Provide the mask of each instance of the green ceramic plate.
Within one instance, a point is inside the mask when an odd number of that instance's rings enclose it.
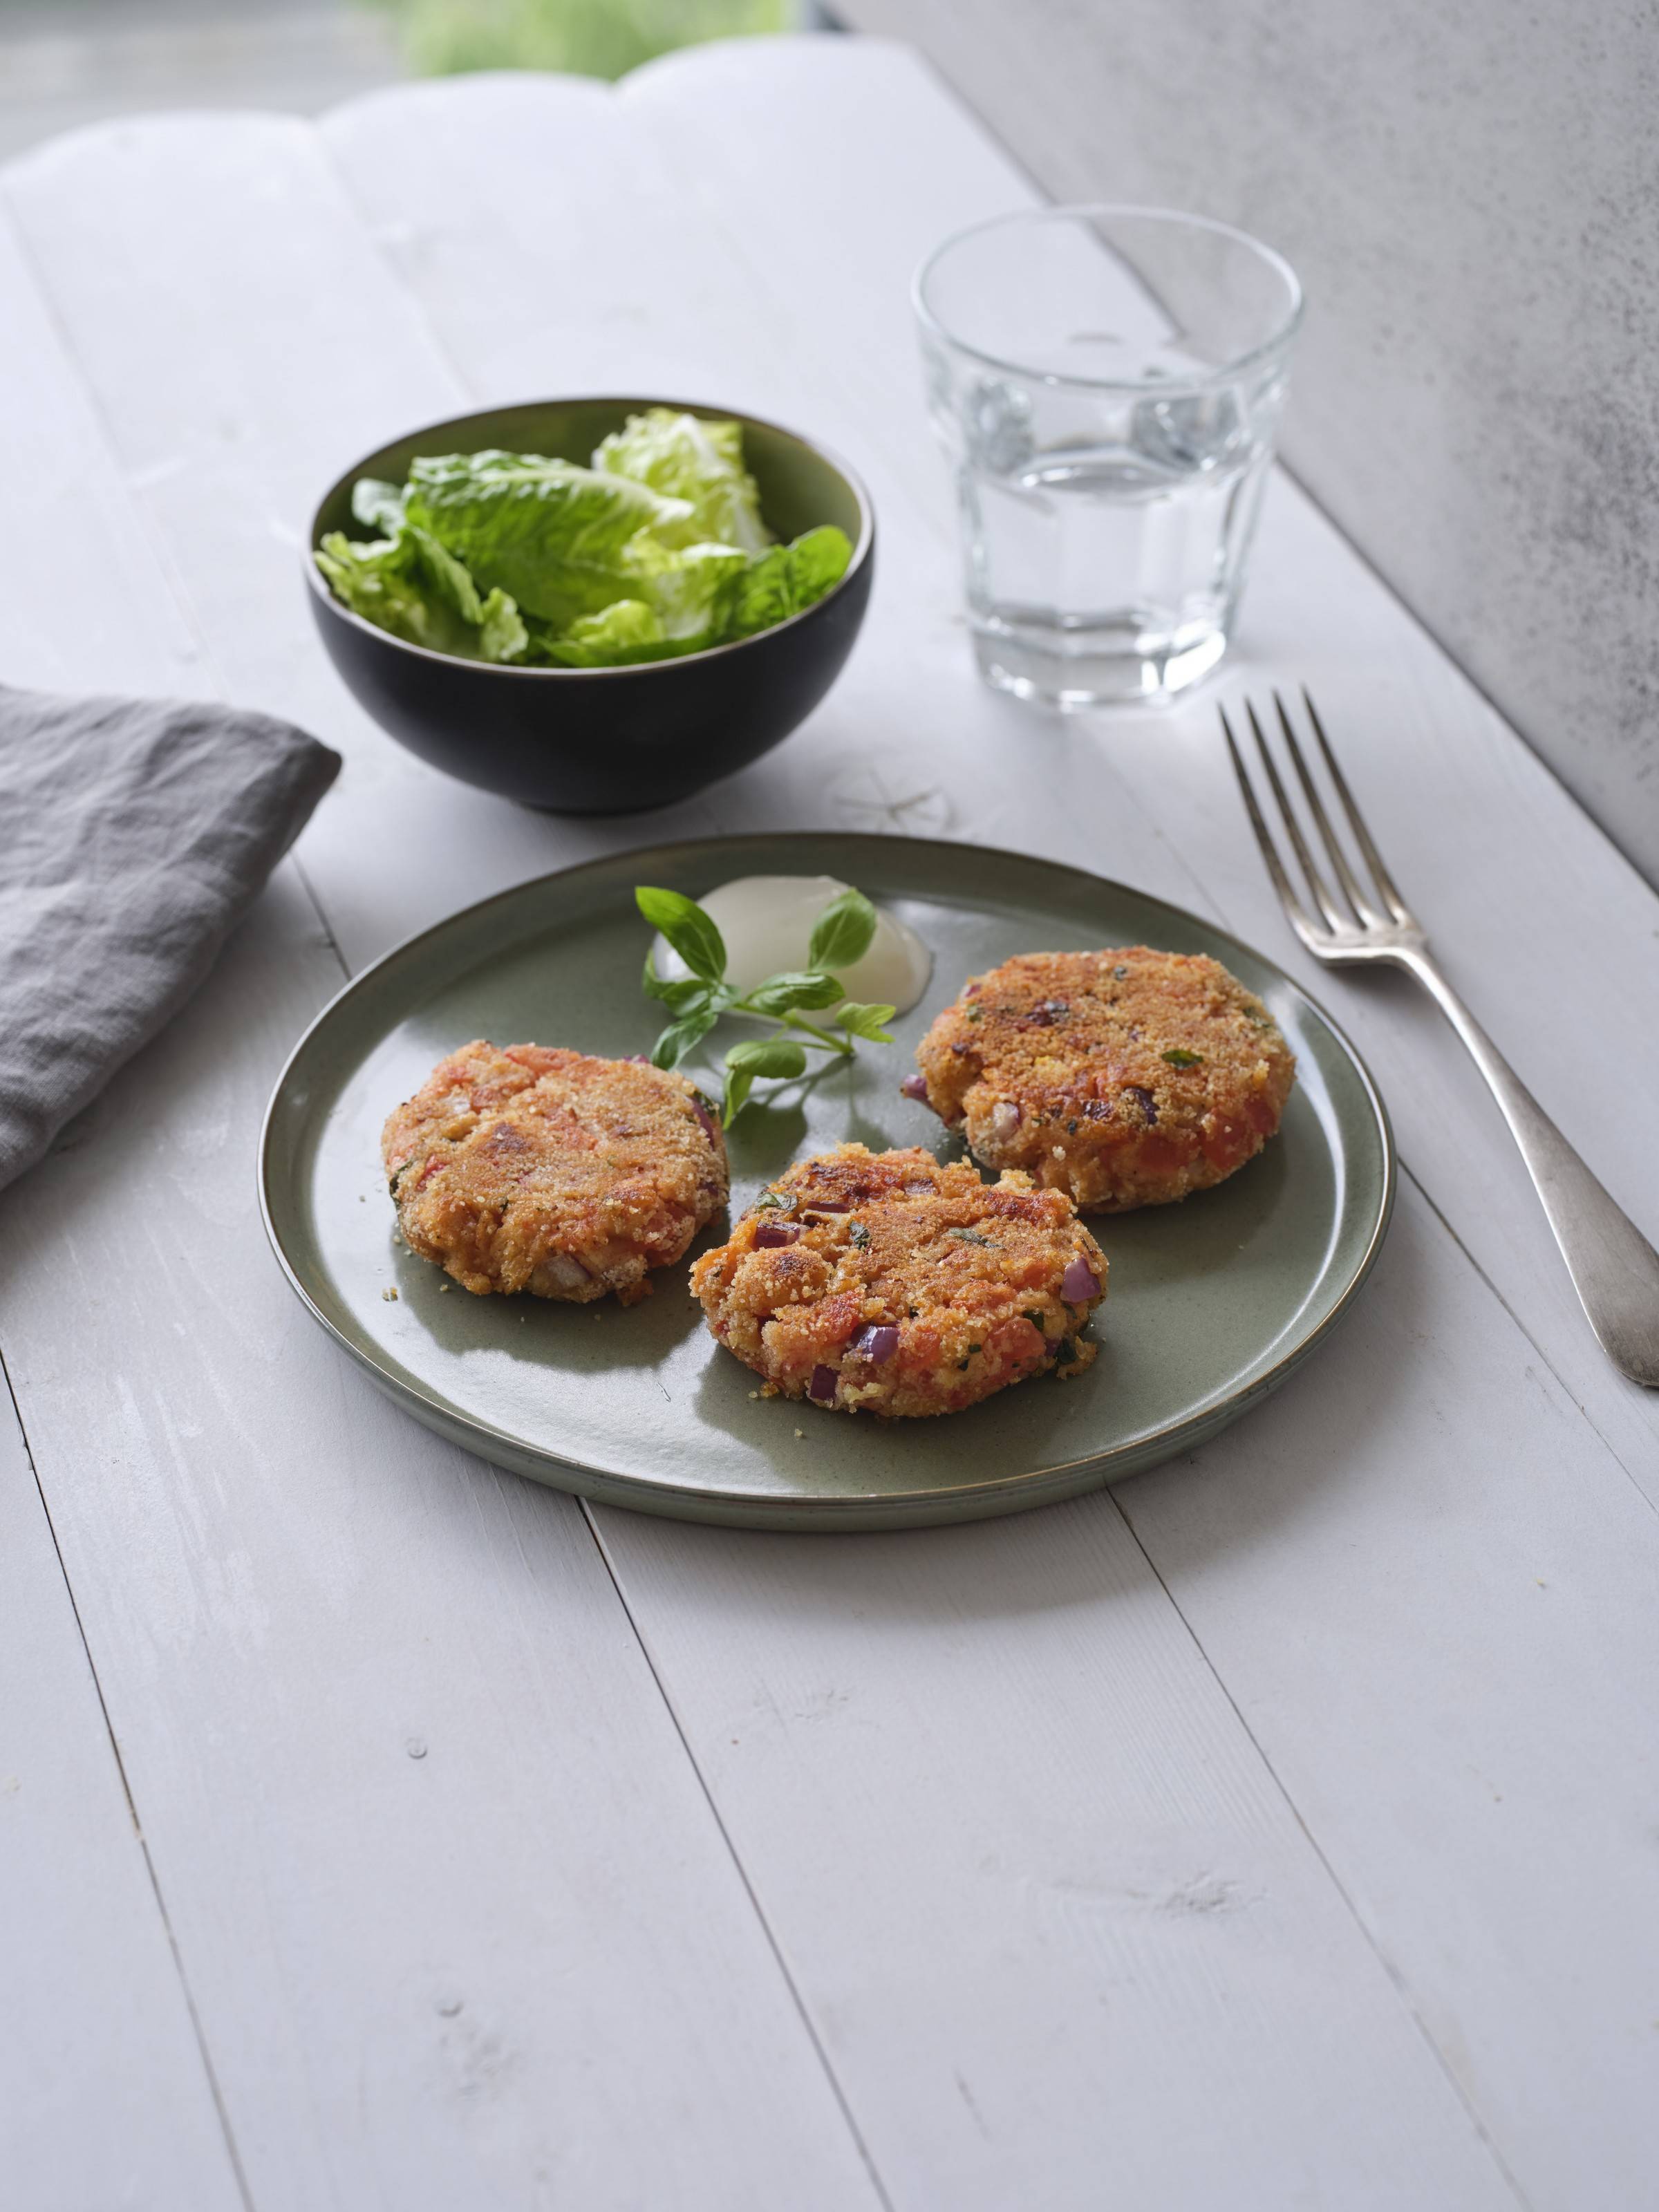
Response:
[[[1382,1102],[1352,1048],[1306,995],[1273,963],[1188,913],[1121,885],[1040,860],[954,843],[805,833],[676,844],[605,860],[523,884],[453,916],[387,955],[339,994],[303,1038],[276,1086],[262,1139],[261,1184],[265,1225],[289,1280],[319,1322],[403,1407],[461,1446],[527,1476],[614,1504],[697,1520],[785,1529],[899,1528],[1007,1513],[1060,1499],[1141,1470],[1208,1438],[1284,1379],[1346,1310],[1378,1251],[1392,1205],[1395,1164]],[[395,1242],[377,1147],[383,1119],[446,1052],[471,1036],[567,1044],[608,1056],[646,1049],[657,1025],[637,984],[648,933],[633,907],[635,884],[659,883],[696,895],[740,874],[829,873],[855,884],[908,920],[935,951],[934,980],[890,1048],[861,1047],[856,1063],[774,1106],[751,1105],[731,1134],[733,1210],[793,1159],[844,1140],[953,1148],[933,1114],[898,1095],[917,1037],[963,977],[1019,951],[1137,943],[1214,955],[1266,1000],[1297,1054],[1299,1076],[1279,1139],[1225,1185],[1183,1202],[1097,1224],[1111,1264],[1110,1296],[1094,1323],[1101,1355],[1080,1379],[1031,1381],[957,1417],[920,1421],[859,1421],[790,1401],[753,1398],[754,1376],[712,1342],[678,1267],[658,1274],[656,1294],[635,1309],[469,1296]]]

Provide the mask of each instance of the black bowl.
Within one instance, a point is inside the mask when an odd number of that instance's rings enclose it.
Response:
[[[691,414],[738,421],[768,527],[786,541],[817,525],[838,524],[855,549],[846,574],[826,596],[797,616],[750,637],[666,661],[603,669],[518,669],[475,662],[406,643],[356,616],[335,599],[310,556],[328,531],[362,535],[350,512],[351,486],[362,475],[402,482],[415,455],[502,448],[586,462],[601,439],[648,405],[687,404],[643,398],[599,398],[534,403],[459,416],[414,432],[366,456],[339,478],[321,501],[311,524],[305,562],[312,611],[332,662],[358,701],[386,731],[423,760],[465,781],[532,805],[583,814],[635,810],[667,805],[746,766],[786,738],[821,700],[845,662],[866,610],[873,568],[874,515],[860,481],[847,465],[793,433],[734,410],[690,405]]]

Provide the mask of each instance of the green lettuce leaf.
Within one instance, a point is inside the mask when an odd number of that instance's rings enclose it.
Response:
[[[514,599],[498,586],[492,588],[481,603],[478,640],[480,658],[501,665],[522,659],[527,646],[527,629]]]
[[[731,638],[746,636],[784,621],[821,599],[844,575],[852,557],[852,546],[844,532],[832,525],[810,531],[787,545],[776,546],[753,561],[737,586],[726,634]]]
[[[496,452],[417,457],[405,487],[364,477],[352,488],[353,517],[378,535],[360,543],[331,532],[315,558],[341,602],[397,635],[435,650],[498,662],[585,667],[623,665],[686,654],[766,629],[810,606],[845,574],[852,550],[842,530],[822,526],[783,546],[773,544],[761,520],[756,486],[743,465],[741,426],[655,407],[634,416],[596,450],[591,470],[559,459]]]
[[[526,626],[512,598],[497,587],[481,596],[471,573],[428,532],[405,521],[388,538],[354,544],[339,532],[328,533],[313,557],[336,597],[350,610],[400,638],[437,652],[503,664],[522,658],[528,642]]]
[[[420,457],[411,464],[406,512],[470,569],[482,587],[499,586],[525,611],[563,631],[582,616],[601,612],[617,601],[639,596],[624,552],[641,530],[672,531],[685,526],[691,512],[684,501],[665,498],[624,477],[586,470],[563,460],[488,451],[473,454]]]
[[[384,537],[394,537],[404,520],[405,489],[379,478],[360,477],[351,489],[351,509],[355,520]]]
[[[735,547],[702,542],[678,550],[664,548],[653,532],[642,532],[629,547],[628,563],[638,592],[657,613],[663,635],[680,652],[694,651],[719,641],[726,635],[731,611],[750,565],[747,556]]]
[[[623,665],[699,651],[722,640],[733,594],[750,564],[737,549],[702,544],[676,552],[664,548],[645,532],[627,548],[627,566],[635,594],[577,619],[562,631],[537,625],[537,657],[566,665]]]
[[[567,666],[619,665],[672,656],[678,649],[666,637],[654,609],[637,599],[620,599],[599,612],[580,617],[562,633],[538,632],[536,641],[538,657]]]
[[[623,429],[605,438],[592,454],[592,468],[642,483],[662,495],[686,502],[691,511],[684,542],[714,541],[753,556],[773,542],[761,518],[758,489],[744,465],[741,426],[733,421],[710,421],[660,406],[629,417]],[[681,542],[672,532],[659,530],[664,543]]]

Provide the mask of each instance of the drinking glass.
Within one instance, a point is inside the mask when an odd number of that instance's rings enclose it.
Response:
[[[1063,709],[1170,698],[1214,668],[1225,653],[1273,443],[1302,300],[1299,283],[1281,257],[1242,232],[1206,219],[1150,208],[1067,206],[997,218],[951,237],[924,264],[915,283],[931,415],[953,466],[960,507],[968,601],[978,666],[992,686]]]

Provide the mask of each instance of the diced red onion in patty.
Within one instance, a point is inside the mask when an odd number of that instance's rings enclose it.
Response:
[[[628,1063],[648,1066],[652,1064],[649,1055],[637,1053],[624,1057]]]
[[[1068,1304],[1086,1303],[1099,1295],[1100,1283],[1083,1255],[1078,1254],[1068,1262],[1061,1279],[1061,1297]]]
[[[996,1101],[991,1113],[991,1134],[996,1141],[1005,1142],[1013,1135],[1022,1122],[1022,1110],[1018,1103],[1004,1099]]]
[[[532,1289],[544,1296],[580,1290],[594,1279],[592,1271],[574,1255],[554,1252],[545,1255],[533,1270],[530,1279]]]
[[[875,1364],[884,1363],[896,1355],[899,1342],[899,1332],[896,1327],[890,1324],[871,1324],[865,1327],[853,1341],[852,1349],[857,1355]]]
[[[1152,1094],[1141,1086],[1131,1085],[1124,1086],[1124,1094],[1134,1099],[1139,1106],[1147,1126],[1156,1126],[1158,1118],[1157,1108]]]
[[[775,1249],[790,1245],[796,1242],[802,1232],[799,1225],[795,1224],[764,1222],[757,1228],[754,1241],[756,1249]]]
[[[808,1396],[814,1401],[822,1403],[832,1401],[835,1397],[837,1380],[836,1370],[826,1365],[819,1364],[814,1367],[808,1388]]]
[[[821,1213],[843,1213],[851,1211],[851,1201],[830,1199],[805,1199],[800,1201],[802,1211]]]
[[[914,1073],[904,1079],[900,1087],[902,1095],[914,1100],[926,1101],[927,1096],[927,1087],[925,1077],[921,1073]]]

